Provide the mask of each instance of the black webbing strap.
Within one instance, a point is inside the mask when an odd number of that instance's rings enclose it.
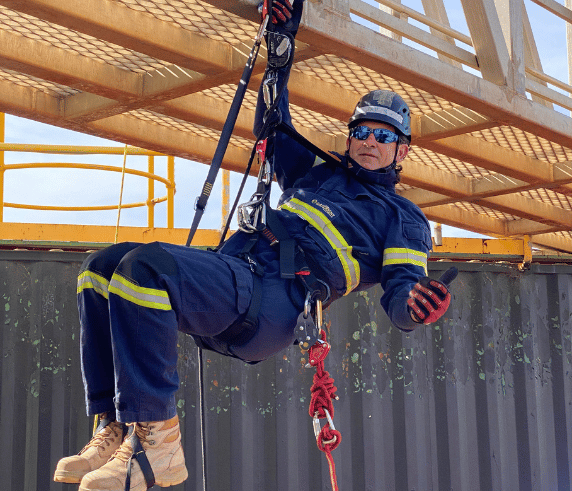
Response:
[[[313,299],[320,299],[323,303],[324,307],[332,301],[330,289],[326,282],[319,279],[319,277],[326,277],[325,273],[319,264],[309,256],[306,255],[302,249],[298,247],[295,255],[296,271],[298,272],[297,277],[303,284],[307,292],[311,293]]]
[[[93,433],[94,436],[110,424],[116,421],[115,414],[111,412],[107,412],[105,417],[102,418],[98,416],[95,417],[98,418],[98,424],[96,428]],[[120,427],[122,431],[121,442],[127,434],[128,430],[127,425],[123,423],[119,423]]]
[[[334,164],[339,164],[340,160],[337,156],[325,151],[318,147],[308,140],[297,131],[291,126],[281,121],[280,122],[275,129],[278,130],[285,134],[310,151],[316,155],[321,158],[326,162]]]
[[[116,420],[114,413],[113,416],[109,416],[110,412],[109,414],[108,412],[104,418],[99,418],[97,427],[93,433],[95,435],[101,431],[103,429]]]
[[[289,234],[277,215],[276,211],[273,209],[268,209],[266,218],[267,222],[267,226],[279,242],[280,252],[280,272],[281,278],[288,279],[293,279],[296,277],[295,250],[296,242]]]
[[[130,437],[133,453],[128,462],[127,469],[127,473],[125,485],[125,491],[130,491],[132,459],[135,458],[142,472],[148,489],[155,485],[155,477],[152,469],[138,436],[132,427],[132,432]]]
[[[230,140],[250,79],[259,50],[263,34],[266,28],[269,17],[267,15],[262,22],[257,36],[246,63],[239,83],[221,133],[207,176],[200,195],[197,200],[195,213],[189,234],[187,239],[186,246],[190,246],[204,212],[206,205],[215,182]]]

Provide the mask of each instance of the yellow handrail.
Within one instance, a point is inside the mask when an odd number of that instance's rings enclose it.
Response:
[[[142,177],[148,178],[148,196],[146,201],[122,204],[120,208],[148,207],[148,228],[154,228],[154,204],[167,201],[167,228],[174,228],[174,197],[175,191],[174,168],[174,157],[168,155],[168,176],[165,178],[154,173],[154,156],[166,156],[156,152],[134,147],[110,147],[63,145],[20,144],[12,143],[4,143],[4,114],[0,112],[0,222],[3,222],[3,211],[5,207],[34,210],[59,211],[98,211],[118,209],[120,205],[70,206],[60,206],[36,205],[4,202],[4,175],[7,170],[14,170],[44,168],[66,168],[123,172],[122,168],[108,165],[85,163],[52,162],[4,164],[4,151],[39,153],[66,154],[85,155],[89,154],[110,155],[143,155],[148,157],[148,172],[134,169],[125,169],[125,173]],[[167,191],[166,196],[154,198],[154,181],[163,183]]]

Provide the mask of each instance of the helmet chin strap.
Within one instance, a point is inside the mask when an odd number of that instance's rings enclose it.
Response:
[[[394,156],[393,161],[390,165],[384,168],[388,170],[395,169],[397,165],[397,160],[399,149],[399,141],[398,144],[396,146],[396,151]]]
[[[360,168],[367,172],[386,173],[391,171],[395,169],[397,165],[397,160],[398,159],[394,158],[392,163],[384,167],[374,170],[368,170],[362,166],[350,156],[348,151],[346,149],[345,156],[350,164],[355,167]]]
[[[386,173],[394,170],[397,166],[397,160],[399,149],[399,142],[398,142],[392,163],[382,168],[377,169],[373,171],[368,171],[371,172]],[[345,155],[348,161],[352,165],[362,169],[366,170],[352,158],[351,158],[349,154],[349,150],[346,150]]]

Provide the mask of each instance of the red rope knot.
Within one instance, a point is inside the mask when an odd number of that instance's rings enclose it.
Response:
[[[335,393],[337,389],[334,385],[334,381],[327,371],[323,370],[323,362],[322,367],[318,366],[313,378],[313,384],[311,388],[311,393],[312,395],[309,410],[310,417],[314,417],[317,412],[319,418],[325,418],[326,414],[325,410],[329,411],[329,412],[333,418],[334,410],[332,400],[336,398]]]
[[[337,481],[334,461],[331,453],[341,442],[341,433],[335,429],[333,421],[334,410],[332,400],[338,398],[334,393],[338,390],[334,385],[334,380],[324,368],[324,360],[329,351],[330,347],[326,340],[326,334],[324,329],[320,334],[321,339],[309,350],[309,365],[316,367],[311,390],[312,395],[310,404],[309,413],[313,420],[314,431],[316,438],[318,448],[325,453],[329,465],[330,479],[333,491],[339,491]],[[320,419],[327,418],[327,421],[323,428],[320,428]]]

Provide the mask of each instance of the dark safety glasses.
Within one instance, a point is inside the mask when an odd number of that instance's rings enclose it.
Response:
[[[351,137],[353,137],[359,140],[366,140],[372,132],[374,137],[377,142],[382,144],[396,142],[398,141],[399,137],[396,133],[384,128],[373,129],[366,126],[356,126],[350,130],[349,135]]]

